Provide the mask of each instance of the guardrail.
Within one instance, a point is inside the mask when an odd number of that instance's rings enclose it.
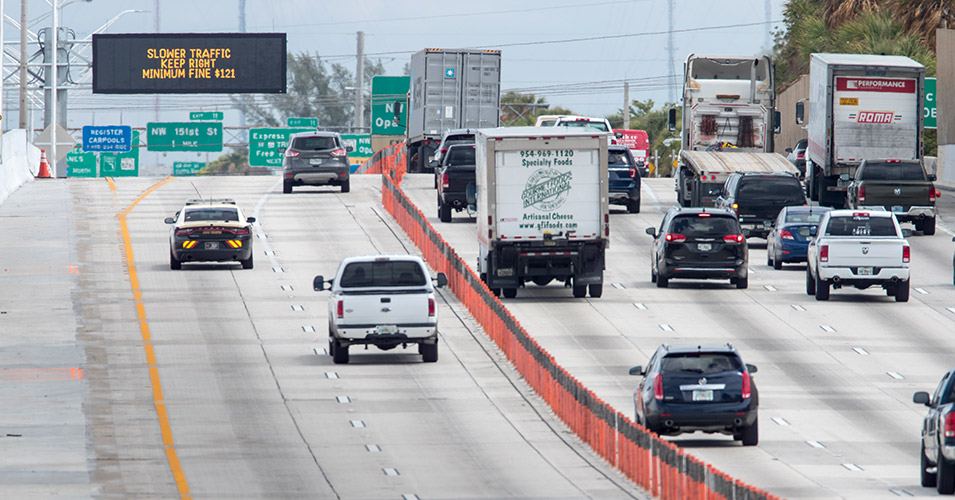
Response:
[[[424,215],[404,194],[400,186],[405,173],[405,148],[400,144],[380,151],[359,169],[357,173],[382,174],[382,204],[399,224],[432,268],[447,275],[450,289],[503,352],[530,386],[571,430],[601,457],[655,497],[665,500],[779,500],[779,498],[733,478],[687,453],[671,442],[660,438],[603,401],[560,366],[550,354],[538,344],[432,226]]]

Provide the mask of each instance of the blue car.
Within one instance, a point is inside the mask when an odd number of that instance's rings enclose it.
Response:
[[[609,192],[611,204],[624,205],[629,213],[640,213],[641,178],[638,168],[639,168],[630,151],[626,146],[612,145],[608,147]]]
[[[806,262],[808,246],[823,215],[832,209],[828,207],[810,206],[789,206],[782,209],[776,219],[770,232],[767,236],[767,264],[775,269],[782,269],[783,263]]]

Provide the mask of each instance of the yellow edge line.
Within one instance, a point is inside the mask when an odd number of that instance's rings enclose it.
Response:
[[[114,180],[110,177],[106,177],[106,180],[110,187],[110,190],[114,191],[116,190],[116,186]]]
[[[188,485],[176,452],[170,424],[163,398],[159,374],[152,342],[135,265],[131,242],[126,219],[131,210],[149,194],[171,181],[174,177],[168,177],[162,181],[150,187],[124,210],[118,214],[126,260],[126,265],[136,309],[148,368],[150,383],[152,387],[154,403],[167,459],[176,483],[181,499],[190,500]],[[115,190],[115,185],[111,178],[107,178],[110,188]]]

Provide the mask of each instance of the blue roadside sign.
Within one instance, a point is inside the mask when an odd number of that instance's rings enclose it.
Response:
[[[83,144],[82,149],[86,152],[130,152],[132,143],[132,135],[130,126],[83,126]]]

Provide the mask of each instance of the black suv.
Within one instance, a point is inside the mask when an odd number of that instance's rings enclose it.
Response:
[[[475,144],[457,144],[449,147],[443,155],[442,166],[440,172],[440,182],[438,186],[437,200],[438,216],[441,222],[451,222],[452,216],[452,209],[459,212],[465,209],[476,210],[474,206],[474,186],[476,181]]]
[[[312,131],[294,134],[290,137],[288,146],[284,153],[283,167],[284,173],[283,193],[291,193],[294,186],[309,185],[319,186],[323,185],[340,186],[343,193],[350,191],[350,166],[347,154],[352,150],[350,146],[346,148],[339,134],[334,132]]]
[[[721,345],[663,345],[658,348],[645,368],[637,366],[630,369],[629,374],[644,376],[633,394],[636,421],[652,432],[662,435],[675,435],[699,431],[731,435],[745,446],[758,445],[758,392],[752,376],[758,370],[755,366],[743,363],[741,356],[730,343]]]
[[[774,221],[783,207],[808,204],[802,185],[796,176],[788,173],[745,173],[735,172],[729,175],[716,202],[716,207],[732,210],[737,214],[741,227],[747,231],[746,235],[765,239],[771,230]]]
[[[640,213],[641,177],[637,163],[634,159],[631,152],[626,146],[616,145],[610,145],[608,149],[609,193],[611,204],[618,204],[626,206],[628,213]]]
[[[450,146],[457,144],[473,144],[475,141],[475,129],[452,129],[445,132],[437,151],[435,152],[434,159],[428,164],[434,169],[435,177],[434,188],[438,189],[440,182],[440,178],[443,160]]]
[[[670,279],[677,278],[700,279],[727,279],[739,289],[748,288],[748,246],[735,214],[729,210],[697,207],[691,208],[672,207],[665,215],[658,232],[655,228],[647,228],[646,233],[654,238],[651,248],[651,281],[661,288],[667,287]]]

